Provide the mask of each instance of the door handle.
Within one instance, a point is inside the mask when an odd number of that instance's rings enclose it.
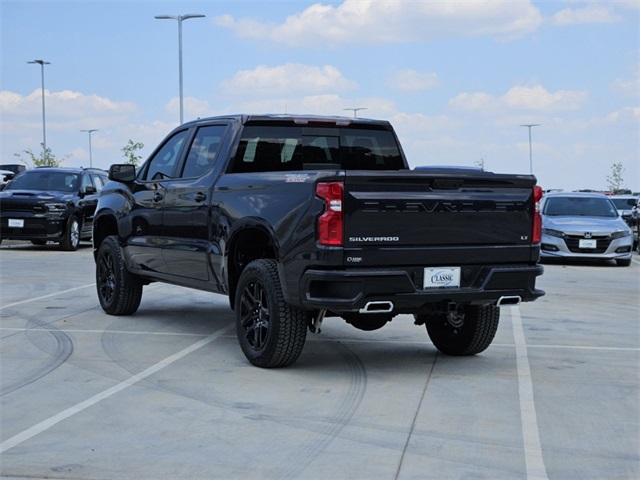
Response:
[[[153,201],[155,202],[159,202],[163,200],[163,196],[161,193],[157,192],[153,194]]]
[[[205,201],[207,197],[206,194],[199,192],[195,194],[193,198],[196,202],[201,202]]]

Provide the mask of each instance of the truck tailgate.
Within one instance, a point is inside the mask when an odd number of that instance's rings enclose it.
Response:
[[[348,171],[345,180],[344,204],[345,226],[344,236],[345,256],[352,256],[365,249],[369,252],[363,263],[384,265],[399,262],[417,264],[439,264],[445,257],[447,263],[482,263],[499,259],[500,263],[517,261],[528,262],[537,261],[537,251],[532,251],[531,240],[534,208],[533,189],[537,179],[529,175],[503,175],[486,172],[444,172],[412,171],[376,172]]]

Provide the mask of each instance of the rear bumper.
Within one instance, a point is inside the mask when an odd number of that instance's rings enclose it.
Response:
[[[392,302],[394,313],[427,313],[431,304],[442,302],[466,302],[474,304],[485,304],[496,303],[502,297],[520,297],[522,302],[532,301],[544,295],[544,291],[535,288],[535,278],[543,273],[543,267],[539,265],[512,265],[508,266],[463,266],[461,276],[461,284],[459,288],[422,289],[424,268],[345,270],[325,270],[311,269],[304,273],[301,282],[301,305],[306,309],[326,309],[337,313],[359,311],[372,302]]]

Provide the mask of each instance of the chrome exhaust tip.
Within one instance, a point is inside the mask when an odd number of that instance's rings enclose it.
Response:
[[[520,296],[501,296],[496,303],[497,307],[506,306],[513,306],[518,305],[520,304],[522,300]]]
[[[394,305],[391,301],[372,301],[367,303],[364,307],[359,310],[359,313],[389,313],[393,311]]]

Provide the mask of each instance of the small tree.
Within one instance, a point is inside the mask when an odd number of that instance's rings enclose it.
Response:
[[[479,158],[481,159],[475,161],[474,164],[476,166],[482,169],[483,170],[485,170],[485,161],[483,158]]]
[[[57,157],[53,155],[50,148],[44,149],[44,144],[40,143],[41,147],[43,147],[43,151],[38,156],[30,149],[26,149],[20,154],[14,154],[20,161],[26,165],[28,165],[27,161],[31,162],[35,168],[48,166],[51,167],[59,167],[65,159],[71,155],[67,155],[63,157]],[[26,155],[27,159],[22,158],[23,154]]]
[[[140,142],[135,143],[129,138],[127,145],[120,150],[123,152],[125,158],[127,159],[127,163],[131,164],[137,167],[139,163],[143,156],[137,154],[137,151],[143,148],[144,144]]]
[[[608,184],[609,189],[614,193],[620,192],[623,188],[624,181],[623,178],[623,174],[625,170],[622,163],[614,163],[611,167],[611,175],[607,175],[606,179]]]

